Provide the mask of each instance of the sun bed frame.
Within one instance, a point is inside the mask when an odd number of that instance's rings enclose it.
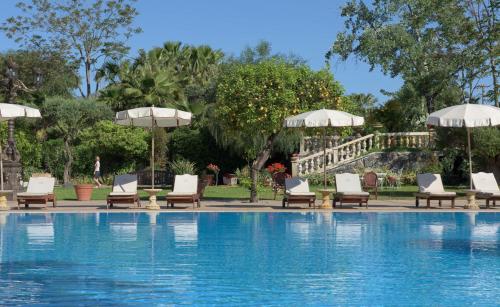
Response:
[[[335,209],[338,201],[341,207],[342,207],[344,203],[357,203],[361,207],[364,203],[367,209],[368,207],[368,202],[370,194],[362,190],[361,185],[360,177],[358,174],[346,173],[340,173],[335,175],[336,192],[332,201],[332,205]]]
[[[294,204],[303,203],[307,203],[309,207],[315,208],[316,196],[314,192],[310,192],[308,181],[309,180],[298,177],[292,178],[285,178],[285,191],[282,203],[282,208],[289,207],[290,203]]]
[[[455,208],[456,193],[452,192],[446,192],[443,186],[440,174],[434,174],[426,173],[424,174],[418,174],[417,179],[419,190],[415,195],[416,199],[415,202],[415,206],[419,208],[419,203],[420,199],[426,199],[427,208],[430,208],[431,200],[437,200],[440,208],[443,200],[447,200],[451,201],[451,208]]]
[[[184,175],[175,175],[174,187],[173,192],[167,194],[166,199],[167,203],[167,207],[169,206],[173,208],[175,203],[192,203],[194,209],[195,207],[200,208],[201,204],[201,198],[203,194],[205,187],[208,182],[204,181],[199,181],[197,175],[184,174]],[[196,183],[196,192],[191,188]],[[171,194],[176,193],[178,194]]]
[[[53,189],[55,182],[55,178],[52,177],[51,174],[45,173],[38,174],[33,174],[29,181],[27,191],[26,193],[17,193],[17,206],[19,210],[21,205],[23,205],[28,209],[30,204],[42,204],[46,206],[50,202],[52,202],[53,207],[56,207],[57,203],[56,197],[53,191]],[[48,188],[43,191],[40,191],[40,185]],[[31,192],[34,195],[26,195]],[[43,192],[51,190],[53,192]]]
[[[115,203],[120,204],[137,204],[137,206],[141,208],[140,199],[137,192],[137,174],[125,174],[123,175],[115,176],[113,183],[113,189],[111,193],[107,197],[107,209],[112,208]],[[124,193],[121,195],[118,193]]]
[[[490,208],[490,200],[494,204],[491,206],[496,207],[496,200],[500,201],[500,190],[497,183],[493,173],[488,173],[480,172],[472,174],[472,179],[475,190],[477,191],[475,195],[476,199],[484,199],[486,203],[486,208]]]

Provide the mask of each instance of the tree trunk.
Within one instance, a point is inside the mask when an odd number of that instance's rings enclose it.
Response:
[[[273,135],[269,136],[263,148],[256,158],[252,163],[251,172],[251,180],[250,199],[250,203],[254,203],[258,202],[257,188],[259,171],[261,170],[268,159],[269,159],[274,141],[276,137],[276,134],[271,134]]]
[[[434,110],[434,96],[432,95],[425,95],[426,105],[427,113],[429,114],[433,112]]]
[[[87,98],[90,97],[91,93],[91,62],[90,58],[87,58],[85,62],[85,67],[86,85],[86,96]]]
[[[499,99],[498,95],[498,86],[497,75],[495,59],[492,57],[490,57],[491,75],[492,73],[493,88],[494,102],[496,107],[500,107]]]
[[[69,140],[65,140],[64,143],[64,150],[66,154],[67,160],[65,163],[64,168],[63,178],[64,184],[66,184],[70,182],[71,178],[71,172],[73,161],[73,156],[71,150],[70,143],[69,145]]]

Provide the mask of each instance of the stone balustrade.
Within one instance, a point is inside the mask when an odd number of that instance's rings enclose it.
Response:
[[[327,170],[360,157],[371,151],[397,147],[406,148],[427,148],[431,146],[432,138],[432,134],[428,132],[403,132],[399,133],[383,133],[371,134],[354,139],[345,143],[339,144],[339,136],[328,136],[326,144],[326,153],[325,164],[323,161],[323,141],[322,137],[307,137],[302,140],[299,155],[292,158],[292,175],[297,176],[323,172],[325,166]]]

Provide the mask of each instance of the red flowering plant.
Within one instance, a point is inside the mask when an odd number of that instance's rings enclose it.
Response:
[[[285,172],[286,170],[285,166],[283,164],[279,163],[272,163],[266,167],[266,170],[272,175],[276,173]]]
[[[207,167],[208,170],[214,173],[216,178],[215,180],[215,184],[217,187],[218,181],[218,175],[220,171],[220,168],[215,164],[210,163]]]

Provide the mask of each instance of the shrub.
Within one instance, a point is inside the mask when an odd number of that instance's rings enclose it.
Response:
[[[323,185],[324,181],[324,177],[323,173],[315,173],[313,174],[309,174],[304,176],[308,181],[310,185],[314,185],[318,186]],[[334,186],[335,182],[335,179],[333,174],[327,174],[327,186]]]
[[[195,174],[196,172],[196,166],[193,162],[183,159],[178,159],[170,163],[170,166],[172,170],[172,171],[175,175],[190,174]]]

